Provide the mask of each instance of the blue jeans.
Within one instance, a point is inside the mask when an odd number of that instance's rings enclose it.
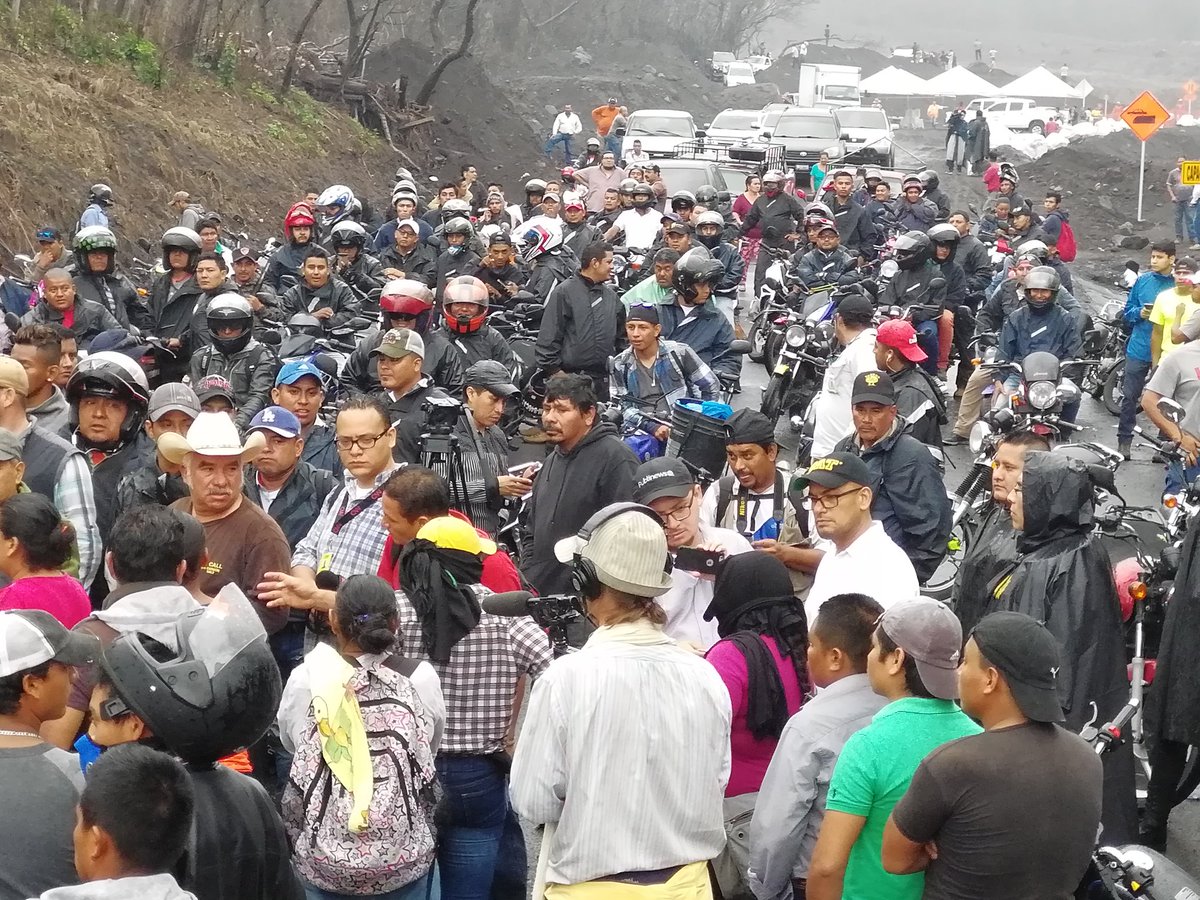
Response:
[[[1177,200],[1173,201],[1174,209],[1174,224],[1176,239],[1182,240],[1189,236],[1191,230],[1189,227],[1189,217],[1190,209],[1188,200]]]
[[[544,152],[553,162],[554,149],[558,144],[563,144],[564,160],[564,166],[570,166],[573,159],[571,142],[572,135],[565,133],[558,133],[551,136],[547,141],[544,148]]]
[[[442,900],[442,887],[438,881],[438,867],[435,863],[425,876],[403,887],[392,890],[385,894],[370,894],[374,900]],[[306,900],[359,900],[363,894],[336,894],[330,890],[315,888],[310,884],[305,884],[304,893]]]
[[[927,359],[919,364],[928,373],[936,375],[939,353],[938,320],[932,319],[913,325],[916,333],[918,344],[927,355]]]
[[[622,140],[618,137],[610,134],[604,138],[604,150],[607,152],[612,152],[619,163],[621,155],[621,146]]]
[[[369,895],[376,900],[440,900],[441,894],[436,863],[425,876],[403,887],[383,894]],[[365,895],[350,895],[326,891],[305,883],[306,900],[356,900]]]
[[[280,670],[282,682],[286,684],[290,675],[303,660],[307,620],[288,621],[284,628],[269,637],[269,643],[274,657]],[[274,758],[275,780],[278,790],[282,792],[289,778],[293,755],[285,749],[278,740],[271,740],[270,751]]]
[[[1169,494],[1182,493],[1200,474],[1200,463],[1194,466],[1185,467],[1181,462],[1172,462],[1167,465],[1165,479],[1164,493]]]
[[[1193,213],[1191,220],[1191,236],[1193,243],[1200,243],[1200,202],[1194,207],[1192,207]]]
[[[524,842],[519,823],[509,804],[505,776],[493,761],[485,757],[439,755],[436,760],[437,772],[445,794],[438,815],[439,833],[438,863],[444,900],[487,900],[525,896],[526,862]]]
[[[1126,356],[1123,383],[1123,398],[1117,433],[1118,443],[1132,440],[1134,427],[1140,407],[1142,393],[1149,375],[1152,362]]]

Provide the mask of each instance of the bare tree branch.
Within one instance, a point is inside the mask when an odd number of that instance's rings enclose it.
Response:
[[[569,11],[578,4],[581,0],[572,0],[564,9],[539,23],[534,24],[534,28],[541,28],[550,24]]]
[[[415,103],[419,105],[426,105],[434,91],[441,77],[449,65],[466,55],[470,47],[474,34],[475,27],[474,16],[479,0],[469,0],[466,10],[463,37],[457,49],[443,57],[441,61],[435,66],[420,89],[415,99]]]
[[[300,45],[307,30],[324,0],[314,0],[309,8],[294,34],[288,59],[283,75],[277,97],[281,100],[286,96],[290,89],[295,73],[296,61]]]

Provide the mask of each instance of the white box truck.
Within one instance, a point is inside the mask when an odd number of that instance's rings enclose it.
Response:
[[[861,68],[853,66],[826,64],[801,64],[796,105],[807,107],[823,107],[836,108],[846,106],[859,106],[861,101],[860,83],[861,79]]]

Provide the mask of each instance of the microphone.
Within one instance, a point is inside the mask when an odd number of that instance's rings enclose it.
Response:
[[[483,610],[491,614],[503,617],[522,617],[531,615],[529,602],[533,597],[533,593],[526,591],[513,591],[494,594],[483,598],[481,605]]]

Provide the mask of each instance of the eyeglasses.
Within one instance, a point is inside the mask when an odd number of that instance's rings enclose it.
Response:
[[[811,511],[815,507],[827,510],[831,510],[837,507],[841,498],[847,496],[857,493],[862,490],[862,487],[856,487],[851,489],[834,494],[829,494],[819,497],[814,497],[810,495],[803,498],[802,503],[803,509]]]
[[[663,514],[664,523],[668,523],[673,522],[677,524],[683,524],[689,515],[694,504],[695,496],[693,493],[687,503]]]
[[[390,428],[376,435],[372,435],[356,437],[336,437],[335,444],[338,450],[346,451],[357,445],[360,449],[367,450],[372,449],[379,440],[391,430]]]

